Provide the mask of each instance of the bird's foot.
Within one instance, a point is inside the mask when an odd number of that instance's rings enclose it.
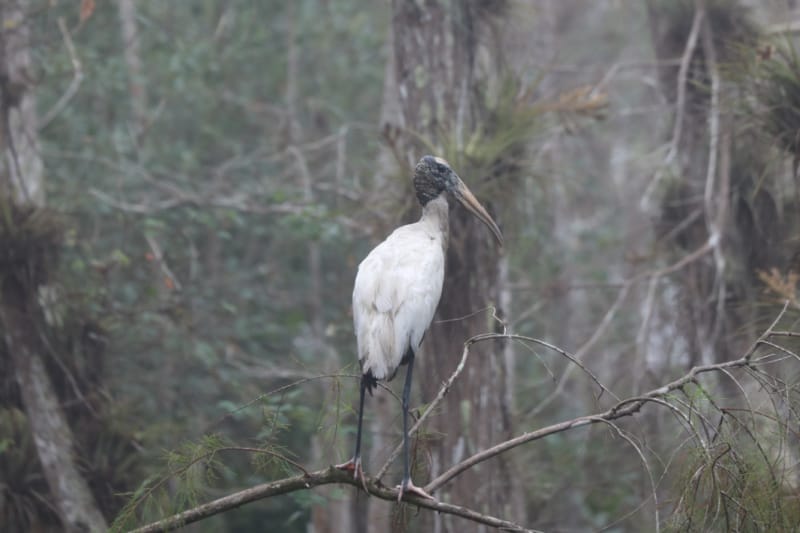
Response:
[[[402,484],[397,487],[398,491],[398,504],[402,499],[405,494],[412,495],[423,499],[436,500],[433,496],[429,494],[422,488],[415,485],[410,478],[403,480]]]
[[[335,468],[348,472],[353,472],[354,479],[364,478],[360,457],[355,457],[344,463],[335,466]]]
[[[362,469],[360,457],[356,457],[346,462],[335,466],[335,468],[348,472],[353,472],[353,478],[357,481],[361,481],[362,487],[367,494],[371,494],[367,485],[367,481]]]

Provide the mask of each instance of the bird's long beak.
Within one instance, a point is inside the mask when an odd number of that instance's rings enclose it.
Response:
[[[456,185],[453,190],[454,195],[458,201],[474,215],[479,219],[492,231],[498,242],[502,246],[504,241],[502,234],[498,226],[485,209],[479,202],[465,184],[459,178]]]

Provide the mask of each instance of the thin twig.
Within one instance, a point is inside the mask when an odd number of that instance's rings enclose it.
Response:
[[[772,331],[769,336],[775,336],[794,337],[800,337],[800,332],[782,331]]]
[[[591,372],[581,361],[576,355],[572,355],[565,350],[557,346],[536,338],[513,334],[489,334],[486,338],[507,339],[538,344],[556,352],[560,354],[569,360],[577,367],[589,376],[598,386],[602,392],[606,392],[616,400],[619,401],[619,398],[598,379],[596,375]]]
[[[468,356],[470,352],[469,347],[474,343],[479,341],[474,337],[469,339],[465,342],[460,361],[456,368],[448,379],[443,383],[434,399],[426,408],[415,424],[411,428],[408,433],[408,438],[414,435],[431,413],[436,409],[443,399],[456,379],[464,369]],[[398,457],[402,449],[402,443],[397,445],[376,475],[376,479],[381,480],[391,465]]]
[[[574,354],[574,362],[581,362],[585,356],[606,331],[625,299],[633,283],[628,281],[620,290],[615,301],[607,311],[600,323],[591,336]],[[564,389],[567,381],[576,366],[570,366],[566,368],[554,390],[543,400],[538,405],[529,415],[534,417],[550,405],[554,400],[560,396]]]
[[[708,160],[704,193],[704,211],[709,243],[712,245],[716,274],[714,280],[716,288],[716,312],[711,330],[706,341],[708,346],[714,346],[721,333],[725,318],[726,282],[725,277],[726,261],[722,246],[723,229],[726,225],[728,196],[729,168],[725,168],[719,177],[719,188],[715,187],[717,177],[720,154],[721,123],[720,100],[721,82],[711,25],[707,17],[703,21],[701,34],[706,67],[711,80],[711,87],[709,117],[709,137]],[[700,6],[699,11],[704,11],[704,2],[700,0]],[[727,141],[728,136],[724,135]]]
[[[658,184],[666,173],[666,169],[671,165],[678,153],[678,146],[681,139],[685,114],[687,85],[689,68],[696,48],[702,24],[705,17],[705,10],[698,7],[695,11],[689,35],[681,59],[677,79],[676,114],[672,137],[667,154],[661,166],[643,194],[639,207],[643,210],[650,210],[650,199]]]
[[[73,77],[65,91],[51,109],[46,112],[39,121],[37,126],[39,131],[44,130],[52,121],[56,117],[65,109],[70,100],[74,97],[83,81],[84,76],[81,62],[77,55],[71,36],[63,17],[58,17],[57,23],[63,37],[65,46],[69,55],[73,70]]]
[[[597,414],[578,417],[525,433],[497,444],[477,453],[456,464],[433,480],[424,487],[427,492],[431,493],[463,472],[482,462],[499,455],[513,448],[544,437],[602,421],[614,420],[623,417],[630,416],[638,412],[645,403],[655,398],[662,398],[696,380],[698,376],[707,373],[736,368],[751,368],[750,356],[752,351],[748,351],[743,357],[735,360],[721,363],[696,366],[683,376],[661,387],[654,389],[639,397],[625,399],[606,411]]]
[[[789,306],[790,302],[789,299],[785,300],[783,308],[767,329],[750,347],[746,353],[745,358],[750,359],[755,352],[761,342],[772,336],[792,336],[787,334],[791,333],[785,331],[775,332],[774,329],[785,314]]]
[[[616,433],[633,447],[636,451],[641,460],[647,474],[650,484],[653,501],[655,529],[656,533],[660,533],[659,505],[655,481],[649,464],[645,455],[638,444],[624,431],[611,421],[603,419],[599,419],[599,421],[611,427]]]
[[[182,290],[182,285],[172,271],[167,263],[162,250],[157,241],[150,234],[144,234],[145,238],[151,250],[153,256],[153,260],[158,268],[159,268],[166,279],[170,280],[172,284],[172,288],[178,291]]]

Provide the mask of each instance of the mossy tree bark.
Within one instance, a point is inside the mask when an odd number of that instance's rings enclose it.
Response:
[[[499,24],[504,14],[504,2],[490,4],[478,1],[454,2],[431,0],[421,2],[392,1],[391,75],[394,83],[388,89],[392,98],[385,97],[384,107],[395,112],[384,114],[383,132],[402,169],[399,173],[409,177],[418,157],[433,151],[447,159],[489,210],[494,211],[488,194],[489,183],[504,178],[500,175],[476,175],[465,152],[469,137],[482,124],[487,87],[494,83],[500,71],[489,36],[489,24]],[[463,209],[455,206],[451,212],[451,239],[446,261],[445,283],[437,315],[423,342],[418,378],[424,401],[429,401],[457,365],[465,339],[495,327],[484,312],[462,319],[440,323],[436,320],[463,317],[500,302],[498,267],[500,256],[489,232]],[[429,465],[434,476],[453,463],[506,437],[511,427],[505,391],[507,372],[500,348],[487,345],[470,362],[470,366],[445,399],[444,415],[435,421],[436,438],[414,445],[416,470],[412,475],[422,485]],[[473,469],[452,485],[437,491],[437,498],[512,518],[516,511],[508,508],[513,481],[505,459],[497,459]],[[437,531],[463,530],[463,523],[450,524],[448,519],[432,515]],[[405,197],[412,198],[409,178]],[[421,136],[431,145],[419,142]],[[394,520],[394,527],[404,520]]]
[[[43,171],[38,144],[36,107],[33,94],[26,12],[31,8],[22,0],[0,3],[0,142],[3,158],[0,170],[0,267],[0,328],[5,356],[10,358],[24,410],[43,472],[49,487],[52,505],[56,508],[65,531],[105,531],[107,527],[86,481],[80,473],[74,454],[74,439],[45,366],[40,325],[44,316],[40,295],[47,282],[47,274],[60,233],[49,212],[44,207]]]

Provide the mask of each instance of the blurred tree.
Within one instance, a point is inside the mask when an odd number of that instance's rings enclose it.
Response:
[[[774,156],[752,134],[750,121],[740,110],[747,107],[739,98],[748,83],[740,73],[749,71],[759,45],[759,31],[749,10],[739,2],[706,1],[652,2],[647,3],[654,49],[661,62],[658,70],[660,86],[665,97],[676,109],[663,170],[659,170],[655,181],[662,193],[657,233],[669,246],[668,257],[697,256],[686,264],[683,275],[675,282],[679,290],[676,315],[681,321],[679,329],[692,356],[685,363],[691,365],[728,360],[751,343],[756,334],[754,326],[759,318],[759,270],[784,266],[794,253],[787,243],[788,235],[777,222],[783,201],[790,215],[795,209],[793,196],[782,199],[762,173]],[[670,63],[669,58],[680,58],[680,64]]]
[[[41,324],[48,318],[55,320],[54,288],[48,285],[57,250],[61,245],[62,231],[56,214],[44,207],[44,180],[37,129],[38,125],[31,63],[29,14],[31,7],[25,0],[15,0],[0,4],[0,148],[3,158],[0,174],[0,209],[2,221],[0,228],[0,265],[2,269],[0,319],[4,342],[2,357],[10,359],[22,406],[53,505],[60,519],[63,530],[70,532],[90,531],[99,533],[107,529],[106,523],[78,466],[75,440],[43,358],[47,348],[41,334]],[[43,523],[36,518],[27,527],[43,527]],[[24,523],[12,523],[8,527],[24,527]]]
[[[505,165],[518,145],[511,143],[494,152],[485,149],[492,145],[492,127],[500,130],[509,124],[493,124],[489,104],[501,81],[502,68],[497,63],[497,42],[491,39],[491,28],[501,25],[507,4],[472,1],[455,3],[437,0],[420,3],[393,1],[382,109],[382,127],[386,144],[375,173],[376,185],[387,198],[401,193],[406,219],[418,216],[410,185],[411,170],[419,157],[428,153],[444,156],[490,209],[501,188],[510,187],[511,173]],[[430,400],[457,365],[465,338],[495,328],[486,309],[500,301],[498,281],[499,255],[488,232],[461,209],[454,209],[451,214],[451,239],[447,257],[445,282],[437,316],[441,323],[434,321],[423,344],[420,378],[423,400]],[[468,453],[487,447],[511,431],[507,395],[499,392],[509,385],[503,357],[489,349],[479,349],[470,362],[470,370],[448,395],[443,410],[448,415],[436,421],[437,438],[416,444],[417,479],[424,479],[424,470],[429,456],[431,476]],[[444,492],[445,497],[497,513],[507,511],[514,487],[508,464],[499,459],[477,467]],[[378,412],[371,430],[378,453],[385,449],[381,435],[397,431],[399,426],[389,427],[397,409],[376,398]],[[369,524],[380,524],[387,516],[386,502],[371,502]],[[385,184],[386,176],[399,176],[401,185]],[[437,529],[452,527],[436,515]],[[380,453],[371,457],[370,464],[381,465]],[[396,520],[396,527],[405,520]]]
[[[118,0],[118,8],[125,63],[127,68],[128,84],[130,99],[131,113],[137,136],[145,131],[147,119],[147,95],[144,70],[141,57],[141,48],[139,39],[136,6],[133,0]]]
[[[45,278],[63,311],[64,327],[43,324],[41,358],[74,437],[75,461],[106,518],[119,509],[119,494],[164,475],[166,480],[129,518],[129,525],[295,472],[291,465],[257,449],[287,455],[310,470],[342,460],[351,450],[345,406],[355,394],[350,298],[356,266],[372,244],[419,213],[410,185],[411,167],[424,152],[445,156],[502,224],[508,245],[500,256],[488,232],[461,209],[453,209],[447,280],[439,313],[423,345],[419,401],[428,402],[455,365],[467,336],[503,328],[484,308],[495,303],[511,330],[565,346],[620,397],[691,363],[737,355],[763,315],[772,315],[773,288],[789,299],[796,291],[795,176],[779,152],[796,150],[792,71],[797,70],[787,50],[761,88],[751,121],[739,122],[735,50],[749,47],[738,2],[677,0],[635,3],[582,0],[371,2],[355,0],[281,0],[63,2],[28,0],[23,9],[30,31],[27,79],[3,93],[11,103],[35,84],[40,124],[11,105],[3,120],[29,131],[14,142],[21,175],[41,181],[16,196],[42,202],[69,218],[47,250],[61,252],[58,271]],[[665,415],[650,426],[632,420],[617,426],[639,438],[646,457],[668,450],[649,466],[667,465],[655,507],[647,474],[611,428],[558,434],[478,465],[435,491],[438,497],[544,529],[651,530],[653,510],[665,514],[677,498],[666,480],[683,460],[684,435]],[[461,377],[416,443],[418,481],[462,458],[521,431],[603,408],[609,399],[569,360],[516,343],[477,344]],[[266,499],[193,526],[202,531],[308,531],[415,529],[463,530],[462,522],[367,497],[353,488],[336,486]],[[0,461],[2,517],[35,515],[43,525],[58,524],[39,459],[14,379],[0,380]],[[400,434],[399,404],[384,391],[370,398],[367,473],[375,474]],[[672,160],[659,157],[665,122],[681,123]],[[747,1],[780,19],[785,0]],[[703,253],[673,272],[657,273],[696,250]],[[13,374],[3,346],[0,377]],[[19,171],[6,152],[5,180]],[[691,29],[698,9],[709,24]],[[13,20],[3,39],[21,37]],[[581,115],[607,119],[584,124]]]

